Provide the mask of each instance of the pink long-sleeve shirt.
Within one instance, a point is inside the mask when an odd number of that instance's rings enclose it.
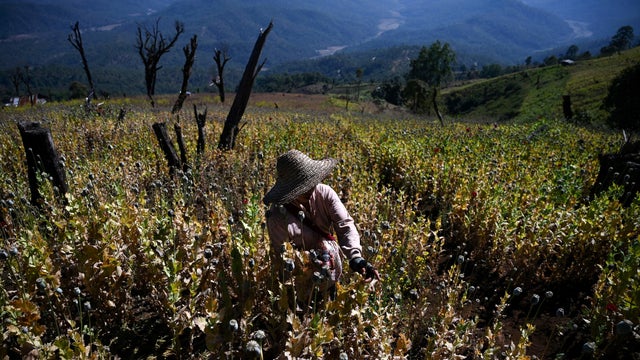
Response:
[[[319,228],[326,233],[332,233],[332,229],[337,236],[337,240],[343,253],[348,260],[361,256],[362,251],[359,234],[357,230],[353,219],[335,191],[329,186],[325,184],[318,184],[311,195],[307,209],[300,205],[299,209]],[[279,249],[284,242],[290,241],[299,249],[310,249],[323,240],[323,236],[302,223],[297,214],[292,214],[284,206],[273,204],[270,210],[270,214],[267,218],[267,227],[273,249]]]

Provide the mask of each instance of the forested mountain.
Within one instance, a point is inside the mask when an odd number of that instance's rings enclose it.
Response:
[[[610,37],[621,25],[630,25],[637,29],[640,27],[640,3],[636,0],[615,0],[611,1],[593,0],[565,0],[561,1],[553,0],[522,0],[528,5],[542,9],[557,15],[570,24],[574,29],[579,37],[595,38]]]
[[[157,20],[163,33],[170,37],[175,20],[183,22],[186,28],[175,48],[162,59],[157,92],[175,91],[180,81],[180,68],[184,60],[180,50],[194,34],[198,36],[198,53],[191,82],[195,88],[205,88],[212,74],[214,48],[227,48],[232,59],[229,65],[230,85],[244,66],[260,29],[273,21],[274,27],[262,53],[267,62],[265,70],[277,71],[295,69],[314,71],[312,61],[293,68],[292,63],[341,53],[354,55],[348,61],[367,57],[389,62],[378,70],[391,68],[395,64],[407,61],[405,51],[395,52],[391,49],[428,45],[437,39],[450,43],[458,56],[458,61],[469,64],[501,63],[507,65],[523,62],[526,57],[581,41],[591,41],[601,34],[613,35],[618,26],[636,24],[639,5],[635,1],[617,0],[606,2],[606,12],[600,1],[488,0],[400,0],[246,1],[224,0],[40,0],[0,0],[0,71],[4,71],[0,81],[0,93],[12,93],[7,74],[17,67],[30,66],[36,86],[65,88],[73,81],[84,81],[78,53],[67,41],[71,25],[79,21],[89,65],[94,73],[97,87],[115,93],[141,92],[143,88],[141,61],[135,49],[137,27],[152,27]],[[337,57],[334,72],[338,75],[345,60]]]

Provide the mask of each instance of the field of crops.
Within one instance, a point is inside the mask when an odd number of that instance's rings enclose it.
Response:
[[[154,110],[133,100],[109,100],[102,115],[84,112],[80,103],[55,104],[32,108],[0,111],[0,314],[3,326],[0,357],[63,358],[188,358],[429,359],[624,358],[640,351],[636,328],[640,320],[638,270],[640,263],[640,198],[625,209],[618,202],[618,187],[589,202],[583,201],[598,172],[597,153],[616,151],[622,143],[621,134],[596,132],[542,116],[531,124],[487,123],[440,123],[408,116],[346,111],[329,105],[311,109],[272,105],[271,100],[251,104],[234,150],[223,152],[215,149],[228,107],[209,102],[206,151],[196,155],[197,127],[188,103],[180,118],[190,169],[171,174],[150,125],[167,120],[171,130],[176,119],[165,110]],[[379,269],[383,279],[372,285],[347,272],[334,299],[300,299],[290,283],[281,283],[269,260],[271,251],[264,224],[262,197],[275,180],[275,158],[293,147],[315,158],[334,157],[341,161],[327,182],[339,192],[361,232],[365,256]],[[50,130],[64,166],[69,189],[65,199],[58,199],[45,173],[39,177],[44,201],[39,208],[31,206],[25,154],[16,121],[39,121]],[[305,256],[288,247],[282,255],[303,262]],[[117,120],[120,107],[129,109],[123,122]]]

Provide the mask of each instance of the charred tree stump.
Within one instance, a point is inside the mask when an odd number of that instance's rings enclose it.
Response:
[[[118,125],[122,125],[124,123],[127,112],[127,108],[126,110],[123,106],[121,109],[120,107],[119,113],[117,119],[117,123]]]
[[[39,191],[38,176],[38,172],[43,172],[49,175],[55,190],[57,196],[63,203],[66,202],[65,194],[69,191],[66,181],[66,176],[59,157],[54,145],[50,130],[46,128],[41,127],[39,122],[21,122],[17,124],[19,129],[23,143],[26,155],[28,170],[28,177],[31,195],[31,203],[35,206],[40,206],[42,197]]]
[[[176,169],[180,169],[181,165],[180,159],[178,157],[174,146],[168,136],[165,123],[154,123],[152,127],[157,138],[160,146],[164,154],[169,166],[170,174],[175,174]]]
[[[226,119],[218,144],[218,148],[222,150],[230,150],[234,147],[236,137],[240,130],[238,126],[242,118],[250,97],[254,80],[265,63],[258,64],[259,57],[267,37],[273,26],[271,21],[267,28],[261,31],[257,39],[250,57],[244,71],[239,85],[238,90]]]
[[[186,146],[185,146],[181,128],[180,124],[176,123],[174,125],[174,130],[176,134],[176,139],[180,153],[180,158],[182,165],[182,170],[184,171],[188,170],[188,164],[186,152]]]
[[[573,118],[573,114],[570,95],[563,95],[563,113],[566,120],[570,120]]]
[[[204,127],[206,123],[207,109],[206,105],[203,113],[198,113],[197,106],[196,104],[193,105],[194,113],[198,129],[197,150],[197,154],[203,154],[205,147],[205,136]]]
[[[591,200],[614,184],[618,185],[623,187],[623,193],[619,199],[624,208],[630,206],[635,197],[640,190],[640,142],[631,143],[627,142],[618,153],[608,154],[602,154],[598,156],[600,165],[598,175],[594,183],[589,192],[589,200]]]

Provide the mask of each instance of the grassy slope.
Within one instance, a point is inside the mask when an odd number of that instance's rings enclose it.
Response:
[[[607,93],[610,81],[624,69],[640,61],[640,48],[635,48],[613,56],[577,62],[575,66],[567,67],[557,66],[529,69],[522,72],[503,76],[494,79],[484,80],[447,89],[443,93],[443,101],[458,98],[459,102],[466,105],[456,111],[450,107],[449,112],[466,118],[493,119],[507,119],[514,118],[519,121],[528,121],[542,116],[558,118],[562,118],[562,95],[571,95],[574,113],[582,120],[601,122],[607,114],[599,107]]]

